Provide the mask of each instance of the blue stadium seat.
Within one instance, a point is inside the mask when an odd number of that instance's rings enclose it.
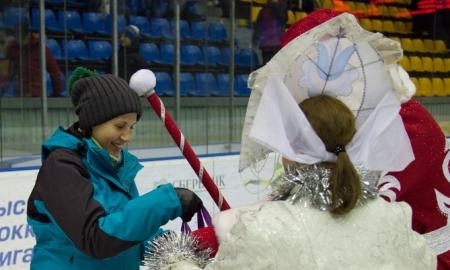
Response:
[[[46,72],[46,78],[47,96],[51,97],[52,95],[53,97],[53,84],[52,79],[50,75],[50,73]],[[66,89],[66,81],[63,73],[61,71],[60,74],[60,79],[64,88],[63,89],[60,95],[62,97],[67,97],[68,95],[68,93]]]
[[[173,39],[175,38],[174,34],[172,30],[171,25],[168,19],[164,18],[162,18],[154,17],[150,19],[151,31],[151,36],[156,38]]]
[[[86,46],[83,40],[77,39],[75,40],[65,40],[61,41],[61,45],[63,57],[65,56],[66,59],[71,60],[85,60],[89,59],[88,51]]]
[[[64,4],[64,0],[45,0],[45,3],[48,4]],[[40,0],[36,0],[37,4],[39,1]]]
[[[191,29],[191,33],[192,39],[197,40],[206,40],[208,35],[208,23],[205,21],[191,21],[190,23]]]
[[[215,46],[204,46],[202,47],[203,53],[203,64],[209,66],[217,66],[221,64],[223,60],[223,56],[221,51],[219,47]]]
[[[47,48],[49,49],[53,56],[56,60],[63,60],[61,48],[59,43],[56,39],[48,38],[46,41]]]
[[[222,57],[220,62],[218,64],[221,66],[229,66],[230,64],[230,49],[227,47],[222,47],[221,49],[220,47]]]
[[[144,4],[142,0],[127,0],[125,6],[126,4],[126,8],[127,14],[130,14],[131,16],[135,16],[135,15],[140,13],[145,9],[147,8]],[[132,24],[131,22],[130,24]]]
[[[113,17],[111,14],[107,14],[105,18],[105,22],[104,31],[100,32],[100,34],[105,35],[111,35],[113,30]],[[118,33],[121,33],[123,30],[128,24],[128,22],[127,18],[123,15],[118,15],[117,18],[117,25]]]
[[[236,65],[240,67],[249,68],[254,68],[252,69],[259,67],[261,64],[259,60],[259,58],[256,52],[253,48],[240,48],[237,52],[237,54]]]
[[[184,97],[187,96],[195,96],[197,91],[195,80],[195,79],[192,73],[186,72],[180,72],[179,75],[180,92],[180,96]]]
[[[221,49],[220,47],[222,57],[221,61],[218,64],[221,66],[229,66],[230,64],[230,48],[228,47],[222,47]],[[237,63],[239,60],[239,50],[235,49],[234,52],[234,59],[235,65],[239,65]]]
[[[228,73],[220,73],[216,74],[216,75],[218,87],[216,91],[211,92],[211,96],[224,97],[226,97],[230,95],[230,77]]]
[[[144,60],[150,64],[155,63],[161,63],[161,58],[159,49],[157,45],[158,44],[143,42],[145,43],[140,43],[139,48],[139,52],[141,56]]]
[[[63,25],[59,23],[56,15],[53,10],[49,9],[45,9],[44,13],[45,15],[45,26],[46,30],[51,32],[58,33],[62,33],[64,32]],[[39,20],[39,10],[37,9],[31,12],[32,20]]]
[[[18,94],[16,90],[17,86],[18,80],[13,79],[8,81],[5,87],[1,93],[1,97],[14,97],[19,96],[19,92]]]
[[[161,56],[160,60],[161,64],[172,65],[174,64],[175,56],[175,49],[174,44],[170,43],[161,43],[159,44],[160,56]]]
[[[84,12],[82,13],[82,17],[83,27],[85,32],[91,34],[97,34],[104,33],[105,31],[105,22],[106,18],[104,14],[99,12]]]
[[[66,76],[65,78],[63,71],[62,73],[61,71],[60,76],[62,82],[63,88],[61,93],[61,97],[68,97],[69,95],[67,87],[67,85]]]
[[[89,55],[89,59],[87,60],[100,61],[105,61],[109,60],[112,54],[112,46],[110,42],[105,40],[88,40],[87,43],[87,47]]]
[[[47,96],[52,96],[53,94],[53,85],[51,77],[49,73],[47,72],[46,71],[46,76],[45,81],[46,79]]]
[[[227,40],[228,36],[227,31],[224,24],[219,22],[210,22],[208,26],[208,33],[207,37],[209,41],[216,41],[223,42]]]
[[[180,19],[179,22],[180,34],[180,38],[183,39],[191,39],[192,37],[192,35],[189,23],[188,21]],[[175,26],[176,28],[175,22],[176,24],[175,20],[171,20],[170,22],[171,24],[172,32],[175,33]]]
[[[85,8],[86,6],[87,1],[85,0],[67,0],[67,5],[74,8]],[[55,1],[56,0],[51,0],[51,1]],[[58,1],[60,0],[57,0]]]
[[[4,8],[3,15],[4,25],[9,28],[14,28],[18,26],[20,24],[25,22],[29,22],[29,19],[28,12],[27,8],[22,7],[18,7],[8,6]]]
[[[37,8],[31,8],[30,11],[30,20],[29,29],[33,31],[38,31],[40,28],[40,24],[39,9]]]
[[[199,46],[192,44],[183,44],[185,45],[181,45],[180,52],[180,63],[183,65],[190,65],[188,66],[196,65],[202,63],[203,59],[203,55],[201,50]]]
[[[175,91],[173,81],[171,75],[167,72],[166,72],[159,71],[155,72],[156,82],[155,90],[159,97],[160,96],[174,96]]]
[[[144,16],[128,16],[129,24],[134,25],[139,28],[140,32],[141,35],[145,37],[152,37],[151,26],[150,21]]]
[[[234,96],[239,97],[246,97],[250,96],[250,90],[247,85],[248,76],[250,75],[246,74],[236,74],[235,76],[234,91]]]
[[[60,25],[63,25],[63,28],[68,30],[69,31],[77,33],[85,33],[80,13],[78,11],[72,10],[59,10],[57,14],[58,21]]]
[[[198,72],[200,73],[195,73],[195,78],[196,82],[197,90],[195,93],[196,96],[204,96],[202,97],[210,96],[212,92],[213,93],[218,92],[218,83],[216,78],[214,74],[210,72]]]

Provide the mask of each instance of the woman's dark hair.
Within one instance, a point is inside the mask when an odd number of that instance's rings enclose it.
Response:
[[[331,212],[337,214],[345,214],[352,210],[359,201],[361,194],[361,184],[360,177],[345,151],[345,146],[350,142],[354,135],[356,130],[355,125],[355,118],[352,112],[344,103],[337,99],[326,95],[322,95],[309,98],[300,103],[300,107],[304,113],[316,133],[324,143],[327,151],[334,153],[338,148],[337,155],[337,161],[332,167],[332,171],[330,179],[330,185],[332,196],[332,208]]]

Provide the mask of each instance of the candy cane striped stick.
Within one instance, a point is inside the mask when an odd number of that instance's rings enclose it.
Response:
[[[156,84],[156,78],[153,72],[147,69],[141,69],[133,74],[130,79],[130,87],[140,96],[145,96],[153,109],[162,122],[174,141],[182,152],[194,171],[195,171],[200,180],[215,202],[220,210],[225,210],[230,208],[230,207],[226,200],[197,156],[179,128],[165,107],[162,101],[156,93],[155,94],[154,88]]]

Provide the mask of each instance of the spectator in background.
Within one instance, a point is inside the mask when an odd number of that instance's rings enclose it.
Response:
[[[15,36],[6,44],[5,53],[5,58],[9,61],[8,82],[7,88],[9,88],[12,96],[35,97],[41,96],[43,84],[41,80],[40,38],[37,33],[29,31],[28,23],[22,23],[17,29]],[[46,70],[50,76],[52,84],[52,97],[57,97],[61,96],[63,89],[63,83],[61,77],[62,73],[57,62],[47,46],[45,50],[46,60]]]
[[[118,52],[118,76],[128,81],[132,74],[138,70],[142,68],[148,68],[148,64],[141,56],[139,50],[140,31],[138,27],[134,25],[128,25],[121,33],[119,36],[119,40],[120,46]],[[113,64],[112,63],[113,59],[111,59],[111,63],[107,68],[107,72],[111,73],[112,68]]]
[[[280,48],[280,41],[283,34],[284,34],[287,20],[286,0],[270,0],[260,11],[256,20],[254,29],[253,42],[261,51],[263,64],[267,63]]]

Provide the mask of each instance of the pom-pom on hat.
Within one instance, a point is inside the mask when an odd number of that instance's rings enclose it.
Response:
[[[142,109],[139,96],[130,88],[126,81],[121,78],[111,74],[104,74],[100,75],[93,71],[82,67],[77,67],[73,72],[69,80],[69,87],[72,102],[75,108],[75,112],[79,118],[79,127],[84,130],[88,129],[112,119],[123,114],[136,112],[138,121],[142,113]]]

